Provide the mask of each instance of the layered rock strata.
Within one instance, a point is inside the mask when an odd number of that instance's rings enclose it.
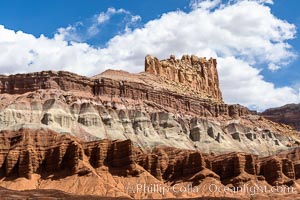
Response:
[[[38,91],[26,93],[22,95],[0,95],[2,106],[0,110],[0,130],[18,130],[22,128],[38,129],[41,128],[50,129],[62,133],[67,133],[87,141],[92,141],[98,139],[118,139],[123,140],[130,139],[135,145],[145,149],[149,148],[153,148],[157,145],[161,145],[172,146],[187,149],[198,149],[204,152],[213,152],[218,153],[235,151],[239,151],[263,155],[270,155],[275,153],[279,150],[284,150],[299,144],[299,140],[296,132],[286,126],[276,124],[252,115],[233,119],[228,116],[226,117],[217,119],[212,117],[205,118],[194,115],[173,112],[165,108],[138,101],[131,101],[128,99],[119,99],[116,97],[112,99],[106,97],[84,96],[87,93],[77,94],[56,90],[36,90]]]
[[[261,113],[261,115],[268,119],[269,119],[276,122],[281,123],[287,124],[291,126],[297,128],[295,129],[300,130],[300,104],[289,104],[281,107],[268,109],[265,111]]]
[[[106,74],[111,75],[112,70],[107,72],[102,75],[93,78],[89,78],[62,71],[59,72],[49,71],[26,74],[20,74],[0,77],[0,88],[1,94],[22,94],[39,90],[48,90],[52,89],[73,92],[79,92],[84,93],[88,96],[93,96],[106,97],[113,102],[113,98],[119,99],[131,99],[135,101],[141,101],[150,104],[156,104],[159,106],[164,107],[183,112],[187,112],[203,116],[216,116],[225,115],[233,117],[249,114],[250,112],[247,108],[237,105],[228,105],[221,102],[214,101],[214,98],[203,98],[197,94],[188,95],[182,91],[180,87],[176,86],[171,86],[167,88],[162,87],[154,87],[148,84],[148,77],[140,76],[142,79],[135,81],[114,80],[114,78],[108,78]],[[158,84],[165,85],[168,83],[163,82],[156,77],[149,76],[153,79],[157,79]],[[127,75],[126,72],[121,72],[115,71],[116,76],[120,76],[120,73]],[[202,95],[207,93],[201,90],[197,92]]]
[[[153,148],[158,145],[163,145],[209,152],[221,153],[235,151],[251,153],[261,155],[270,155],[300,144],[299,138],[296,131],[287,126],[276,124],[258,116],[246,108],[239,105],[230,105],[223,103],[219,87],[216,65],[216,61],[212,59],[208,60],[201,58],[185,56],[180,60],[176,60],[174,57],[160,62],[155,57],[146,56],[146,73],[132,74],[128,72],[109,70],[99,75],[89,78],[66,72],[58,72],[48,71],[35,73],[0,76],[0,130],[18,130],[22,128],[37,129],[41,128],[50,129],[60,133],[67,133],[87,141],[99,139],[123,140],[130,139],[134,145],[144,149]],[[181,76],[176,78],[176,69]]]
[[[155,197],[152,191],[134,192],[127,189],[125,185],[137,183],[146,184],[158,184],[169,186],[176,184],[191,184],[195,187],[204,184],[217,184],[230,187],[238,187],[244,184],[256,184],[269,186],[283,185],[297,187],[300,178],[299,155],[300,149],[298,148],[269,157],[260,158],[255,155],[243,153],[233,153],[220,155],[204,154],[198,151],[185,150],[168,147],[157,147],[150,152],[146,152],[139,148],[134,147],[130,140],[120,141],[113,141],[107,140],[88,142],[82,142],[72,136],[59,134],[49,130],[33,130],[26,129],[15,132],[7,131],[1,131],[0,142],[1,152],[0,159],[1,175],[0,186],[12,189],[45,189],[49,188],[62,190],[69,193],[109,196],[118,196],[139,198],[166,197],[190,197],[171,192],[161,195],[158,191]],[[196,197],[205,195],[205,191],[193,191],[188,195]],[[219,194],[209,194],[217,196]]]
[[[207,61],[206,58],[199,58],[194,55],[190,56],[185,54],[181,59],[177,59],[172,55],[169,59],[159,60],[155,57],[150,56],[146,56],[145,61],[145,72],[155,75],[158,75],[167,79],[190,87],[194,89],[202,92],[207,94],[211,97],[219,101],[222,101],[222,97],[221,92],[219,86],[219,81],[217,69],[217,63],[216,59],[211,58]]]
[[[53,71],[45,71],[41,72],[32,73],[24,74],[19,74],[6,76],[2,75],[0,77],[0,93],[17,94],[23,94],[23,93],[35,91],[39,89],[59,89],[67,91],[84,91],[88,93],[92,93],[93,82],[89,78],[68,72],[62,71],[57,72]]]

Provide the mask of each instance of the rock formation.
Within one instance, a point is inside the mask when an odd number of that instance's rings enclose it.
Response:
[[[198,149],[204,152],[213,152],[218,153],[236,151],[240,151],[264,155],[270,155],[275,153],[279,150],[283,150],[299,144],[299,140],[294,131],[283,126],[271,123],[263,119],[250,120],[256,116],[248,115],[240,115],[239,119],[232,118],[228,115],[221,116],[217,119],[207,112],[209,114],[204,118],[198,116],[192,112],[187,112],[160,106],[152,101],[133,100],[128,98],[89,95],[86,93],[65,92],[60,90],[38,90],[20,95],[14,95],[0,94],[2,106],[0,106],[0,130],[18,130],[22,128],[36,129],[43,128],[53,130],[57,132],[70,134],[87,141],[92,141],[98,139],[117,139],[124,140],[128,139],[132,140],[134,144],[145,149],[149,148],[153,148],[158,145],[172,146],[187,149]]]
[[[222,194],[212,194],[203,189],[208,184],[216,184],[220,186],[239,187],[245,183],[260,184],[270,187],[274,185],[282,185],[298,187],[300,175],[299,132],[287,125],[275,123],[240,105],[229,105],[223,102],[220,90],[215,58],[208,60],[194,56],[183,56],[180,61],[173,56],[169,59],[160,61],[148,55],[145,60],[145,73],[134,74],[122,71],[109,70],[90,78],[63,71],[59,72],[47,71],[34,73],[0,76],[0,186],[14,190],[31,189],[38,192],[42,189],[55,189],[79,195],[93,194],[102,196],[144,199],[149,198],[184,198],[206,196],[218,196]],[[149,185],[159,184],[165,187],[177,186],[182,187],[188,184],[202,188],[202,190],[185,193],[167,192],[136,192],[134,187],[137,183]],[[223,197],[237,197],[235,193],[230,192]],[[246,195],[242,193],[238,198]]]
[[[289,104],[281,107],[268,109],[262,113],[260,114],[266,118],[276,122],[281,123],[287,124],[291,126],[297,128],[295,129],[300,130],[300,104]]]
[[[186,112],[191,112],[198,115],[205,116],[216,116],[223,115],[236,116],[248,114],[250,111],[244,107],[236,105],[228,105],[221,102],[217,99],[219,102],[214,101],[216,98],[204,98],[206,93],[204,90],[188,91],[183,90],[189,90],[189,88],[184,88],[180,85],[173,85],[155,77],[142,75],[136,78],[134,74],[129,74],[125,72],[111,71],[105,72],[99,76],[89,78],[62,71],[59,72],[47,71],[27,74],[21,74],[6,76],[0,76],[0,88],[1,94],[24,94],[28,92],[35,92],[39,90],[56,90],[72,92],[81,92],[88,96],[101,97],[105,96],[112,101],[112,98],[120,99],[121,98],[131,99],[137,101],[145,101],[175,110]],[[117,77],[129,75],[129,80],[119,80],[118,78],[110,77],[115,75]],[[156,82],[156,87],[151,86],[148,82]]]
[[[24,177],[30,179],[32,174],[36,173],[51,174],[58,171],[62,172],[65,170],[66,175],[78,174],[83,175],[91,172],[90,167],[85,166],[83,156],[87,157],[91,165],[96,168],[106,165],[113,167],[123,167],[134,163],[132,142],[130,140],[120,141],[119,142],[106,140],[94,142],[84,143],[79,142],[76,138],[63,134],[58,134],[54,131],[42,129],[40,130],[21,129],[17,132],[5,131],[0,132],[1,155],[0,162],[1,169],[3,174],[8,177],[16,173],[20,177]]]
[[[84,140],[91,141],[98,139],[124,140],[130,139],[134,145],[145,149],[154,147],[158,145],[162,145],[218,153],[235,151],[252,153],[260,155],[271,155],[280,150],[284,150],[300,144],[296,133],[287,126],[282,126],[261,118],[241,105],[229,105],[224,103],[220,92],[215,59],[207,60],[193,56],[183,56],[182,60],[177,60],[172,56],[169,60],[159,61],[155,57],[147,56],[145,65],[146,73],[132,74],[126,72],[109,70],[99,75],[90,78],[63,71],[59,72],[48,71],[26,74],[21,74],[6,76],[0,76],[0,130],[18,130],[22,128],[37,129],[42,128],[49,129],[62,133],[68,133]],[[178,77],[174,76],[178,72]]]
[[[217,184],[230,187],[240,187],[245,184],[255,183],[261,185],[274,186],[278,185],[293,186],[297,188],[300,178],[300,148],[280,153],[276,156],[259,158],[258,156],[244,153],[232,153],[219,155],[205,154],[198,151],[186,150],[160,146],[147,153],[141,149],[134,146],[130,140],[120,141],[103,140],[90,142],[83,142],[71,136],[54,132],[50,130],[35,130],[23,129],[18,131],[2,131],[0,135],[0,170],[3,177],[0,181],[0,186],[12,189],[58,189],[66,192],[85,195],[98,195],[110,197],[118,196],[139,198],[184,197],[177,193],[170,191],[164,194],[158,192],[140,191],[130,191],[125,187],[137,183],[149,184],[159,184],[170,187],[175,184],[191,184],[195,187],[200,187],[204,183]],[[188,194],[192,197],[202,196],[204,191],[194,191]],[[245,194],[234,194],[236,198]],[[215,193],[214,196],[224,195]],[[85,186],[79,186],[82,182]],[[230,192],[226,196],[231,197]]]
[[[194,55],[191,56],[185,55],[180,59],[175,59],[175,56],[171,55],[169,59],[159,61],[157,58],[150,56],[146,56],[145,61],[145,72],[155,75],[158,75],[167,79],[187,86],[201,92],[206,94],[210,97],[215,99],[222,102],[222,97],[221,92],[219,86],[219,81],[217,69],[217,64],[216,59],[212,59],[206,60],[206,58],[199,58]]]
[[[86,77],[81,76],[69,72],[59,71],[61,72],[49,71],[44,71],[42,72],[31,73],[25,74],[19,74],[7,76],[1,75],[0,78],[0,93],[17,94],[21,94],[32,91],[35,91],[39,89],[59,89],[67,91],[84,91],[88,93],[92,93],[92,81]]]

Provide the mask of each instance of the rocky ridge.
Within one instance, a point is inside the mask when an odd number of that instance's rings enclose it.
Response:
[[[281,107],[268,109],[260,114],[266,118],[276,122],[281,123],[287,124],[297,129],[298,130],[300,130],[300,104],[288,104],[286,105]]]
[[[284,150],[300,144],[297,132],[288,126],[277,124],[260,117],[246,108],[239,105],[230,105],[223,103],[219,86],[215,59],[207,60],[193,56],[183,56],[181,60],[172,58],[162,61],[147,55],[145,63],[146,73],[134,74],[122,71],[109,70],[99,75],[90,78],[63,71],[59,72],[47,71],[35,73],[0,76],[0,130],[12,130],[16,131],[21,128],[38,129],[42,128],[53,130],[60,133],[67,133],[87,141],[91,141],[99,139],[123,140],[130,139],[134,145],[144,149],[153,148],[158,145],[164,145],[187,149],[200,150],[204,152],[222,153],[235,151],[251,153],[259,155],[271,155],[280,150]],[[186,78],[171,78],[177,72]],[[188,81],[190,76],[194,77],[192,82]]]
[[[177,59],[173,56],[168,59],[159,61],[156,57],[149,56],[145,57],[145,73],[133,74],[123,71],[109,70],[90,78],[67,72],[44,71],[35,73],[0,76],[0,186],[14,190],[30,190],[36,192],[46,189],[59,190],[78,195],[97,195],[101,197],[133,198],[140,199],[210,197],[248,199],[254,197],[245,192],[213,193],[206,188],[210,183],[222,187],[240,187],[245,184],[264,186],[268,188],[278,185],[298,189],[291,194],[259,194],[258,199],[271,197],[281,199],[287,195],[292,198],[299,195],[300,165],[299,133],[290,126],[273,122],[239,105],[229,105],[223,102],[218,79],[216,60],[187,56]],[[158,185],[167,188],[175,187],[180,188],[192,187],[192,191],[185,192],[165,191],[155,192],[147,190],[137,191],[136,184],[151,186]],[[24,193],[31,195],[30,191]]]

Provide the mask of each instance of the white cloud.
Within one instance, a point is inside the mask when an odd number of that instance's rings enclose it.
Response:
[[[109,20],[110,17],[108,17],[110,16],[104,13],[100,13],[97,19],[98,23],[99,24],[103,23]]]
[[[225,99],[229,102],[238,102],[241,104],[260,110],[270,107],[274,107],[289,103],[299,102],[299,98],[298,91],[288,87],[275,88],[274,84],[264,81],[262,76],[259,74],[260,70],[254,68],[248,64],[248,63],[233,57],[228,57],[224,58],[218,58],[219,68],[219,74],[221,78],[220,83],[224,99]]]
[[[190,3],[190,7],[193,9],[211,9],[217,7],[219,4],[220,6],[221,0],[192,0]]]
[[[259,3],[272,4],[274,4],[273,0],[251,0],[253,1],[257,1]]]
[[[265,65],[278,68],[285,65],[296,57],[287,41],[295,37],[296,30],[294,25],[279,19],[271,13],[270,8],[261,1],[239,1],[235,3],[219,5],[220,1],[198,1],[198,6],[189,12],[177,11],[166,13],[159,18],[148,22],[141,28],[131,29],[125,26],[125,33],[113,37],[104,48],[95,48],[85,43],[73,42],[66,42],[64,35],[74,30],[72,28],[60,29],[53,39],[42,36],[37,38],[32,35],[21,32],[15,32],[0,26],[0,69],[2,73],[12,73],[44,70],[48,69],[57,70],[67,70],[86,75],[93,75],[101,72],[108,68],[121,69],[133,72],[143,71],[144,65],[144,56],[149,53],[163,59],[171,54],[178,56],[185,54],[195,54],[199,56],[214,57],[218,58],[221,87],[225,101],[231,103],[238,103],[260,109],[299,101],[299,94],[290,87],[277,88],[271,83],[264,81],[259,70],[253,67]],[[126,11],[111,8],[106,11],[106,14]]]
[[[82,26],[82,23],[77,23],[73,26],[70,25],[66,28],[59,28],[57,31],[58,34],[56,34],[57,40],[58,38],[62,40],[67,39],[71,41],[76,41],[81,42],[82,40],[78,33],[77,32],[77,28],[78,26]]]
[[[275,63],[271,63],[269,64],[268,65],[268,69],[272,71],[276,71],[281,68],[279,66],[274,64]]]
[[[91,38],[96,37],[97,37],[100,32],[105,26],[106,25],[110,23],[110,21],[114,16],[119,15],[123,17],[125,19],[120,22],[118,22],[115,24],[117,28],[117,26],[124,27],[125,31],[124,30],[125,33],[128,28],[129,31],[131,27],[135,27],[141,20],[141,17],[138,15],[134,15],[130,12],[124,9],[116,9],[112,7],[110,7],[105,11],[93,16],[92,18],[85,20],[85,22],[78,22],[73,25],[70,25],[66,28],[59,28],[57,31],[56,37],[60,37],[64,40],[68,41],[83,42]]]
[[[108,21],[111,17],[112,15],[119,14],[130,14],[130,12],[126,10],[122,9],[115,10],[117,9],[113,8],[108,8],[106,12],[102,12],[98,15],[97,20],[98,24],[101,24]]]
[[[137,15],[134,15],[133,17],[132,15],[131,22],[134,23],[141,20],[141,17]]]
[[[229,3],[233,4],[234,3],[242,1],[251,1],[261,4],[274,4],[273,0],[229,0]]]

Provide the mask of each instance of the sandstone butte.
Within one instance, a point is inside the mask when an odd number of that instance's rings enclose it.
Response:
[[[145,57],[145,72],[137,74],[122,71],[108,70],[91,78],[63,71],[47,71],[6,76],[0,76],[0,193],[0,199],[49,198],[76,199],[128,198],[143,199],[214,197],[221,199],[294,199],[299,196],[300,186],[300,143],[299,132],[290,126],[271,121],[240,105],[229,105],[224,102],[220,91],[216,60],[185,55],[179,60],[173,56],[163,61],[151,56]],[[251,195],[244,191],[211,192],[207,187],[212,184],[222,187],[241,187],[246,184],[250,186],[258,185],[269,189],[274,186],[291,187],[295,190],[289,193],[274,193],[270,192]],[[167,191],[163,193],[144,190],[136,192],[135,184],[156,185],[167,187],[186,188],[190,185],[199,189],[185,192]]]

